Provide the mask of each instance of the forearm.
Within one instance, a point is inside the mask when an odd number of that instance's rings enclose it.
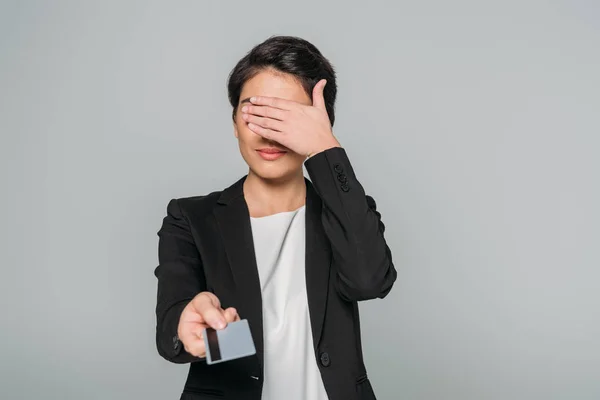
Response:
[[[344,149],[336,147],[314,155],[306,161],[305,165],[315,188],[323,202],[322,224],[332,246],[334,265],[337,271],[337,286],[341,296],[351,301],[385,297],[390,290],[396,278],[397,274],[392,262],[391,252],[384,238],[385,227],[376,208],[375,200],[366,195],[362,186],[357,179]]]
[[[185,351],[177,335],[181,315],[184,309],[191,300],[206,287],[201,261],[186,220],[182,213],[176,200],[172,200],[167,209],[167,215],[159,232],[159,264],[155,271],[155,275],[158,279],[156,313],[156,345],[159,354],[167,360],[176,363],[184,363],[201,360]]]

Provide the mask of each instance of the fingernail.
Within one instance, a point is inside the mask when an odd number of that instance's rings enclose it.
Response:
[[[243,106],[241,110],[243,111],[241,112],[247,112],[248,110],[248,106]]]
[[[255,102],[256,101],[256,97],[251,97],[250,100],[251,102]]]

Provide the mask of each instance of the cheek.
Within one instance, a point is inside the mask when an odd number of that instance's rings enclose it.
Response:
[[[238,112],[238,114],[235,118],[235,125],[239,140],[244,135],[246,130],[248,130],[247,124],[241,117]]]
[[[260,140],[260,136],[256,134],[248,128],[247,123],[243,120],[237,124],[238,139],[240,142],[252,144],[259,140]]]
[[[293,159],[291,162],[297,166],[298,168],[302,168],[303,165],[306,158],[305,157],[295,153],[291,155]]]

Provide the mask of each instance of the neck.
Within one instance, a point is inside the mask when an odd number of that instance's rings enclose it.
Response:
[[[255,217],[261,217],[283,212],[296,210],[305,204],[306,194],[306,186],[302,169],[296,173],[284,178],[273,180],[262,178],[250,171],[244,183],[243,190],[245,199],[249,208],[250,216]]]

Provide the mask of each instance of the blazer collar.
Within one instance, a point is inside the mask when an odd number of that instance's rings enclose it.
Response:
[[[227,205],[243,196],[243,185],[247,177],[247,174],[239,179],[229,187],[223,190],[217,202],[220,204]]]

